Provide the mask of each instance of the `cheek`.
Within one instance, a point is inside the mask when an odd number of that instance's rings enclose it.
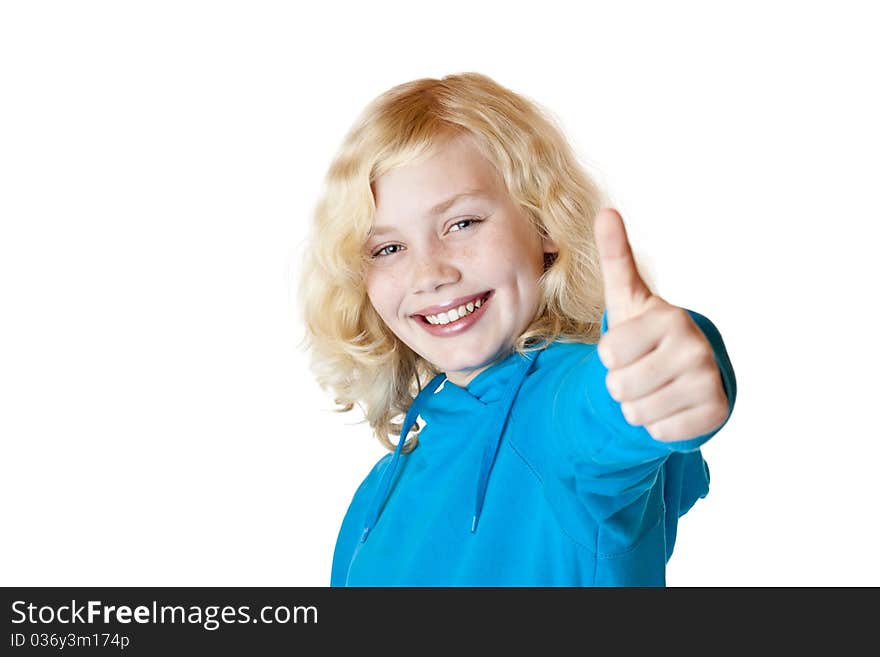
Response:
[[[380,316],[384,318],[395,313],[395,308],[399,305],[400,295],[393,277],[377,275],[367,276],[366,285],[367,293],[369,300]]]

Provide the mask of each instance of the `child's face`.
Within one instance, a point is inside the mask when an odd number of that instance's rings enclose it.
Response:
[[[437,149],[430,158],[416,165],[397,168],[375,180],[376,213],[373,231],[365,247],[370,258],[366,275],[367,291],[372,305],[391,331],[416,352],[445,373],[451,382],[463,387],[498,359],[507,355],[515,340],[535,318],[539,303],[538,279],[543,272],[544,253],[557,251],[552,241],[542,239],[510,197],[499,174],[468,139],[459,137]],[[489,295],[488,301],[464,317],[444,325],[431,326],[421,314],[436,315],[439,311],[428,307],[453,303],[456,308]],[[430,209],[460,192],[482,190],[483,196],[466,198],[434,214]]]

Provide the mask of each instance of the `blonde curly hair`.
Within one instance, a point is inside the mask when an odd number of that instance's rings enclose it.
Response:
[[[545,270],[538,282],[541,300],[536,318],[513,345],[519,354],[542,348],[554,340],[592,344],[598,342],[604,303],[600,264],[593,234],[593,218],[606,203],[604,195],[582,168],[552,116],[538,104],[506,88],[483,74],[468,72],[436,79],[424,78],[396,85],[370,102],[348,132],[327,173],[303,250],[298,295],[305,336],[299,346],[310,350],[310,366],[320,387],[333,393],[337,412],[347,412],[358,403],[380,442],[391,451],[402,428],[403,416],[420,390],[438,371],[391,332],[369,302],[365,282],[365,246],[376,209],[372,183],[388,171],[420,161],[447,140],[465,133],[500,174],[512,199],[521,207],[538,233],[558,245],[557,257],[545,261]],[[404,450],[409,451],[417,445],[418,422]]]

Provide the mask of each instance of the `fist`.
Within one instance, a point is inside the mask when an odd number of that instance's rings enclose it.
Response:
[[[610,395],[621,404],[622,414],[631,425],[644,427],[655,440],[676,441],[694,438],[715,430],[728,418],[729,406],[711,344],[684,308],[673,305],[651,292],[637,270],[622,218],[614,209],[606,208],[597,213],[594,229],[600,260],[607,317],[607,330],[597,345],[599,357],[608,370],[606,386]]]

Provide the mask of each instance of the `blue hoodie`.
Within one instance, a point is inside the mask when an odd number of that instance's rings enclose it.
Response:
[[[380,460],[357,489],[338,534],[330,586],[665,586],[665,566],[673,551],[678,518],[708,492],[709,472],[699,447],[721,429],[681,442],[657,442],[644,427],[630,425],[605,387],[606,370],[593,344],[555,342],[523,356],[515,352],[478,374],[464,389],[439,374],[419,393],[407,413],[400,436],[405,437],[418,417],[422,426],[417,447],[407,455],[398,448]],[[735,377],[720,334],[710,320],[695,312],[687,311],[711,343],[732,412],[736,394]],[[607,331],[607,316],[603,313],[601,334]]]

